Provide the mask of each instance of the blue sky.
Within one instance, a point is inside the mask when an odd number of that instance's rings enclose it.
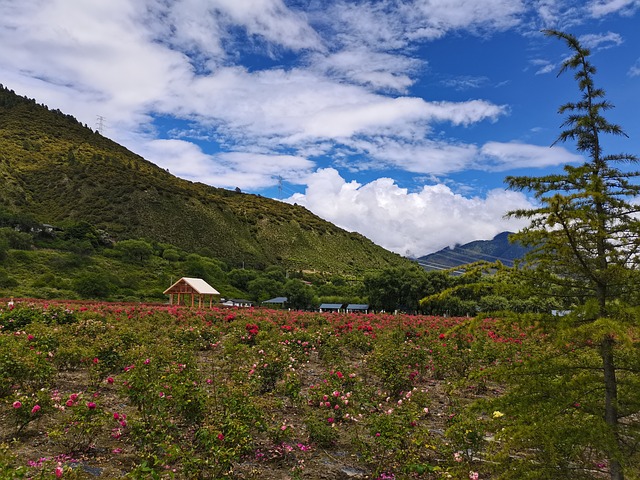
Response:
[[[450,245],[489,238],[502,231],[519,229],[523,224],[503,217],[507,211],[532,204],[524,193],[506,191],[503,179],[508,175],[542,175],[581,160],[570,143],[551,147],[560,130],[559,104],[577,99],[579,94],[571,73],[556,77],[560,63],[569,53],[564,44],[539,33],[544,27],[574,33],[593,53],[592,60],[599,70],[595,80],[615,106],[608,119],[621,125],[631,138],[606,140],[609,153],[640,153],[640,0],[629,0],[157,0],[0,0],[0,82],[19,93],[61,110],[96,129],[98,115],[104,118],[102,133],[182,178],[302,204],[322,217],[350,231],[358,231],[380,245],[404,255],[420,256]]]

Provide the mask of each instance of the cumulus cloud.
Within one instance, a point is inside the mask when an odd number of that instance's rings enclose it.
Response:
[[[348,230],[360,232],[379,245],[403,255],[418,256],[433,252],[445,247],[478,239],[488,239],[505,230],[516,230],[525,225],[521,220],[504,219],[506,211],[532,206],[523,194],[499,189],[490,191],[485,197],[465,197],[455,193],[448,187],[442,184],[424,187],[418,192],[412,193],[398,186],[392,178],[381,178],[366,184],[345,181],[335,169],[319,169],[307,179],[307,187],[304,193],[292,195],[287,201],[305,206],[323,218]]]
[[[640,76],[640,57],[635,63],[635,64],[631,66],[627,74],[631,77]]]

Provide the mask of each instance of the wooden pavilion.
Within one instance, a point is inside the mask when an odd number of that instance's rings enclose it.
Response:
[[[184,303],[188,305],[187,299],[190,299],[192,308],[195,304],[196,295],[198,300],[197,305],[200,309],[203,305],[203,300],[209,299],[209,307],[212,306],[214,296],[220,296],[219,292],[205,281],[198,278],[193,278],[183,277],[164,291],[164,294],[170,296],[170,304],[179,304]]]

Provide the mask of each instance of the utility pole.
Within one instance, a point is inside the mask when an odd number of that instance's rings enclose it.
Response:
[[[98,131],[101,135],[103,134],[104,126],[106,119],[105,117],[101,115],[97,115],[96,126]]]

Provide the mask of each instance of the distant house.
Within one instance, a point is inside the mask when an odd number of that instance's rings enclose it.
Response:
[[[288,297],[276,297],[262,302],[263,306],[279,308],[284,308],[285,305],[288,300]]]
[[[368,313],[369,305],[367,304],[348,304],[346,308],[347,313]]]
[[[209,307],[211,307],[213,302],[214,297],[219,296],[219,292],[202,279],[183,277],[164,291],[164,294],[170,296],[170,304],[188,304],[189,298],[192,307],[195,306],[195,300],[197,295],[199,309],[203,304],[203,299],[206,303],[207,297],[209,300]]]
[[[322,312],[340,312],[343,308],[344,304],[324,303],[319,306],[319,311]]]
[[[228,299],[224,301],[223,300],[222,305],[226,306],[239,307],[251,307],[253,306],[253,302],[249,300],[241,299]]]

